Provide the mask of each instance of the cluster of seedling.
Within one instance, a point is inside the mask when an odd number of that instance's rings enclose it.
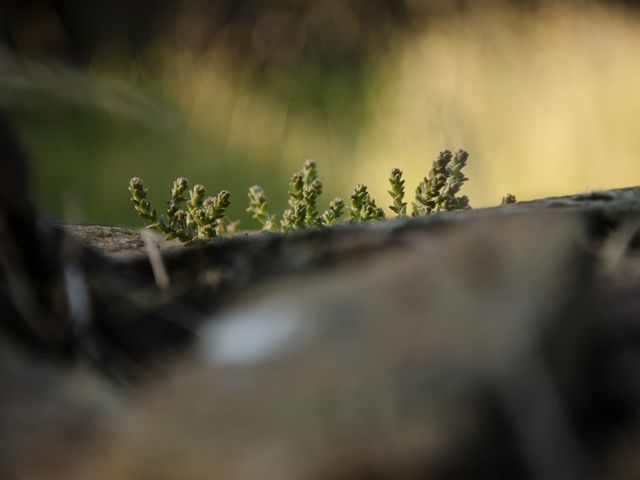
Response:
[[[255,185],[249,189],[249,206],[246,211],[257,220],[265,231],[281,231],[286,232],[302,228],[330,227],[338,223],[346,216],[346,221],[355,222],[370,220],[379,220],[384,218],[384,211],[377,206],[364,185],[357,185],[351,197],[350,205],[346,205],[342,199],[337,197],[331,201],[328,208],[321,214],[318,205],[318,199],[323,189],[322,183],[318,178],[317,166],[313,160],[307,160],[300,171],[293,174],[289,180],[288,201],[289,207],[282,214],[279,219],[276,214],[270,213],[267,198],[262,187]]]
[[[164,234],[167,240],[176,238],[185,243],[190,243],[200,241],[208,241],[226,233],[233,233],[239,222],[232,222],[224,215],[230,204],[230,193],[224,190],[213,196],[207,196],[205,188],[199,184],[190,189],[187,179],[180,177],[174,181],[167,207],[166,214],[159,214],[147,198],[148,191],[139,177],[133,177],[129,183],[129,190],[134,207],[138,214],[149,228]]]
[[[254,185],[248,191],[249,204],[247,211],[261,226],[264,231],[290,231],[303,228],[330,227],[341,222],[351,223],[385,219],[385,213],[375,202],[365,185],[357,184],[347,204],[339,196],[332,200],[327,209],[320,213],[317,202],[324,188],[319,178],[315,161],[307,160],[300,171],[294,173],[289,180],[288,199],[289,206],[280,216],[270,212],[267,197],[262,187]],[[232,222],[224,215],[230,204],[230,193],[224,190],[214,196],[207,196],[203,185],[196,185],[190,190],[186,179],[178,178],[173,185],[165,214],[158,214],[147,198],[147,190],[139,177],[130,179],[129,189],[135,209],[148,227],[161,233],[169,240],[176,238],[185,243],[212,240],[218,236],[235,233],[239,222]],[[469,209],[469,198],[465,195],[458,195],[466,179],[462,171],[467,162],[468,154],[463,149],[453,154],[447,149],[439,154],[427,176],[420,181],[415,191],[415,198],[411,204],[411,216],[422,216],[437,212]],[[389,194],[393,203],[388,207],[398,217],[407,216],[407,204],[405,200],[405,183],[401,169],[393,168],[389,179],[390,187]],[[502,204],[515,203],[515,197],[509,194],[503,200]]]

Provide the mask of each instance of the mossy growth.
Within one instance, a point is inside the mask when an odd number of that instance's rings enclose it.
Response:
[[[292,174],[288,187],[288,208],[279,216],[271,212],[265,190],[257,184],[249,188],[248,195],[249,204],[247,211],[260,225],[262,230],[268,232],[282,231],[287,232],[304,228],[319,228],[330,227],[340,223],[352,223],[385,219],[385,214],[370,194],[366,185],[360,184],[353,189],[348,206],[339,196],[333,199],[321,214],[318,204],[324,186],[319,179],[317,165],[313,160],[306,160],[301,170]],[[190,189],[186,178],[178,178],[173,185],[165,214],[158,214],[147,198],[147,190],[139,177],[130,179],[129,190],[134,207],[148,228],[158,231],[170,240],[176,238],[185,243],[209,241],[223,235],[232,234],[237,230],[238,222],[233,222],[226,217],[225,213],[230,204],[230,193],[224,190],[213,196],[207,196],[204,186],[196,185]],[[468,196],[458,194],[467,179],[462,170],[467,165],[468,153],[461,149],[454,154],[446,150],[438,155],[427,175],[418,183],[412,204],[412,216],[421,216],[439,212],[466,209],[470,208]],[[407,204],[405,200],[405,182],[401,169],[393,168],[389,177],[391,204],[388,208],[398,217],[407,216]],[[503,200],[503,204],[515,202],[515,197],[509,195]]]

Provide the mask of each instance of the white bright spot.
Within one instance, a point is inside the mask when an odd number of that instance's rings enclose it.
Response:
[[[199,348],[206,361],[218,365],[240,365],[264,361],[281,354],[285,353],[285,349],[296,339],[300,337],[302,320],[299,314],[299,309],[295,308],[281,300],[274,299],[272,302],[249,308],[234,310],[214,319],[207,324],[200,333],[201,342]]]

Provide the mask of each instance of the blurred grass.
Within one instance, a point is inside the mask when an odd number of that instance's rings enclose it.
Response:
[[[115,45],[107,45],[94,58],[87,78],[112,78],[149,97],[153,106],[140,116],[121,112],[126,99],[112,109],[59,100],[41,102],[37,108],[11,108],[11,117],[36,161],[36,189],[40,208],[53,215],[63,216],[65,202],[75,201],[89,222],[139,225],[128,202],[126,187],[129,177],[141,176],[150,188],[152,201],[161,206],[174,177],[185,176],[215,192],[223,188],[232,191],[231,217],[242,217],[244,229],[255,226],[244,214],[247,188],[256,182],[264,186],[275,209],[285,207],[288,176],[308,157],[317,160],[326,187],[322,207],[337,193],[346,198],[353,184],[367,183],[382,205],[387,205],[387,175],[394,165],[405,170],[409,193],[440,149],[466,148],[471,154],[466,191],[474,206],[495,205],[507,191],[522,199],[640,183],[640,137],[637,133],[640,116],[640,20],[631,12],[606,6],[559,6],[530,11],[484,8],[432,21],[424,28],[399,37],[390,49],[378,50],[363,67],[353,68],[347,63],[323,70],[313,64],[233,64],[217,46],[198,53],[159,41],[137,56]]]

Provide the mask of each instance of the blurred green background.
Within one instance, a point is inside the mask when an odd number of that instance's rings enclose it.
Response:
[[[77,0],[15,0],[0,7],[0,108],[11,120],[33,158],[34,188],[40,209],[54,216],[95,223],[140,225],[128,201],[127,184],[131,176],[142,176],[156,206],[162,207],[173,179],[179,175],[206,186],[210,192],[229,189],[234,202],[229,216],[242,219],[244,229],[257,226],[244,212],[248,186],[258,183],[265,187],[274,211],[285,207],[288,177],[307,157],[317,160],[325,189],[321,208],[336,194],[346,198],[355,183],[366,183],[385,207],[388,171],[396,165],[405,171],[410,193],[439,150],[465,148],[471,153],[466,190],[474,207],[493,205],[508,191],[522,199],[640,183],[640,14],[634,2],[556,1],[354,0],[156,0],[88,2]]]

